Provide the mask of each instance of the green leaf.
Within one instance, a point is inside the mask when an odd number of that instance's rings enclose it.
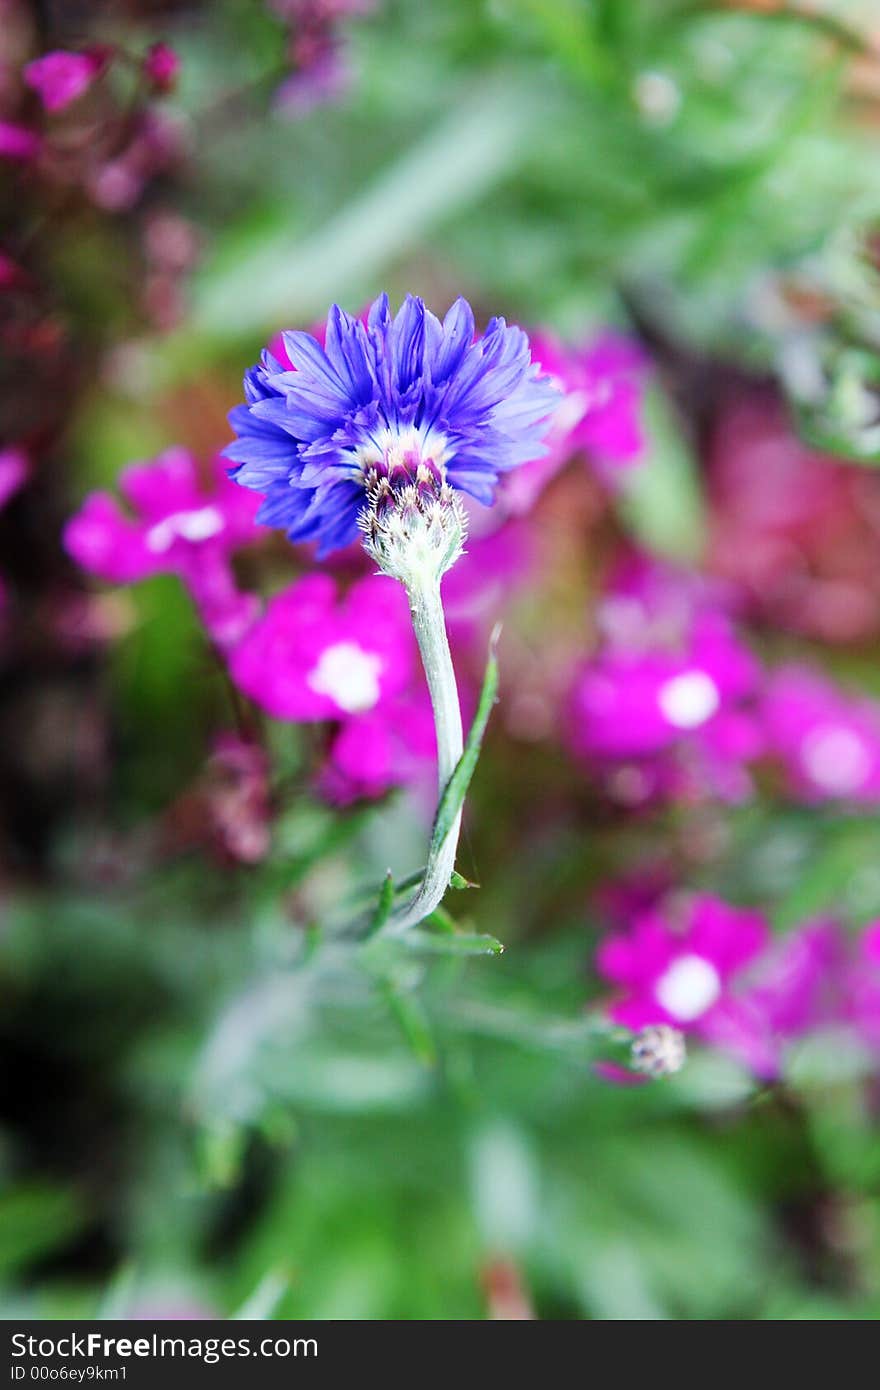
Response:
[[[437,1052],[426,1011],[417,997],[411,994],[404,994],[389,983],[384,991],[388,1006],[413,1052],[420,1062],[428,1066],[436,1065]]]
[[[491,710],[497,699],[498,679],[497,647],[500,634],[500,625],[495,627],[490,638],[488,659],[478,708],[466,741],[463,753],[445,789],[439,804],[433,829],[430,856],[438,853],[453,825],[466,795],[478,760],[483,737],[487,726]]]
[[[389,869],[382,884],[376,909],[369,926],[367,933],[367,938],[380,931],[387,920],[393,907],[396,894],[395,884],[392,875]]]
[[[457,871],[453,871],[449,885],[451,889],[460,890],[476,889],[480,886],[474,882],[467,879]]]

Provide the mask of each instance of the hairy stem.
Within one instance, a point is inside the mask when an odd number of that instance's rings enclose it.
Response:
[[[438,802],[442,795],[463,753],[463,732],[458,693],[447,635],[438,578],[407,585],[412,621],[428,684],[435,721],[438,757]],[[412,897],[392,912],[383,929],[384,935],[397,935],[418,924],[438,906],[448,888],[454,867],[462,814],[460,810],[440,845],[432,846],[422,879]]]

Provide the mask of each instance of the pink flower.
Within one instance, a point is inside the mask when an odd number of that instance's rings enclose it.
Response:
[[[80,52],[55,50],[26,65],[24,69],[24,80],[38,95],[45,109],[50,112],[58,111],[69,105],[87,90],[106,65],[108,54],[103,48]]]
[[[794,1040],[834,1020],[843,941],[833,922],[811,923],[773,942],[761,913],[738,909],[710,896],[693,897],[682,915],[660,905],[634,919],[630,931],[612,936],[600,946],[596,960],[601,974],[625,992],[609,1009],[612,1019],[634,1030],[662,1022],[693,1034],[732,1055],[759,1078],[775,1079],[784,1064],[786,1047]]]
[[[260,499],[231,484],[219,459],[212,464],[213,487],[203,488],[195,458],[186,450],[175,446],[148,463],[132,465],[121,474],[118,489],[133,514],[129,515],[109,492],[92,493],[64,530],[64,544],[70,555],[87,571],[110,583],[130,583],[158,573],[176,573],[187,586],[213,639],[224,647],[239,639],[255,615],[256,599],[237,590],[229,562],[230,551],[258,539],[253,517]]]
[[[564,392],[548,440],[548,452],[544,457],[512,472],[505,480],[502,499],[510,512],[523,513],[532,507],[546,484],[574,454],[584,453],[607,481],[616,469],[637,464],[644,450],[642,415],[643,382],[648,362],[640,348],[630,340],[606,329],[589,344],[572,349],[549,334],[532,335],[533,357],[543,371],[556,379]]]
[[[768,751],[782,762],[792,791],[806,801],[837,799],[872,804],[880,801],[880,703],[864,697],[848,695],[823,675],[808,668],[793,666],[782,668],[771,677],[763,700],[763,715]]]
[[[842,936],[834,922],[813,922],[774,942],[755,965],[744,988],[716,1010],[703,1031],[707,1041],[731,1054],[757,1076],[769,1081],[778,1076],[784,1064],[786,1045],[808,1033],[833,1023],[839,1014],[840,969],[844,958]]]
[[[597,617],[604,640],[597,655],[585,662],[577,673],[570,702],[569,737],[573,749],[603,775],[609,790],[617,799],[636,804],[664,794],[693,798],[706,793],[734,801],[748,797],[752,785],[744,767],[761,749],[760,730],[748,704],[757,689],[759,667],[708,586],[670,566],[636,561],[624,567],[599,607]]]
[[[629,933],[612,936],[598,949],[597,962],[600,973],[625,992],[609,1009],[612,1019],[636,1031],[651,1024],[665,1023],[695,1035],[730,1054],[760,1078],[770,1080],[780,1074],[789,1042],[830,1021],[834,1013],[833,986],[840,955],[840,937],[833,923],[810,924],[772,944],[766,922],[758,912],[734,908],[715,898],[703,896],[692,899],[680,921],[658,909],[636,918]]]
[[[181,64],[179,55],[172,47],[163,42],[156,42],[149,49],[144,60],[144,72],[157,92],[166,93],[174,89],[179,73]]]
[[[6,504],[24,484],[30,472],[30,464],[27,456],[21,448],[13,446],[0,449],[0,509],[2,509]]]
[[[435,778],[436,738],[430,701],[426,687],[416,685],[373,711],[347,719],[331,745],[328,762],[321,777],[321,788],[330,800],[343,804],[362,798],[377,798],[394,786],[427,786]]]
[[[340,602],[335,582],[329,575],[314,573],[299,580],[270,601],[263,617],[258,620],[230,656],[230,671],[241,689],[276,718],[306,721],[344,718],[371,711],[405,689],[413,671],[413,649],[405,597],[397,583],[379,575],[357,582]]]
[[[683,1029],[705,1028],[723,1001],[730,997],[733,979],[766,948],[768,928],[760,913],[735,908],[711,896],[694,897],[686,911],[684,923],[671,923],[659,910],[637,917],[628,933],[610,936],[599,948],[596,961],[601,974],[626,992],[609,1008],[612,1019],[636,1031],[651,1024],[664,1023]]]
[[[228,658],[231,674],[241,689],[275,718],[302,721],[335,721],[338,725],[319,784],[327,797],[340,802],[381,795],[391,787],[419,781],[430,769],[436,750],[430,700],[420,676],[405,595],[398,583],[378,574],[357,581],[341,599],[334,579],[325,573],[311,573],[271,600],[263,617],[256,622]]]
[[[0,120],[0,159],[23,163],[30,162],[38,157],[42,149],[42,140],[39,134],[16,123]]]

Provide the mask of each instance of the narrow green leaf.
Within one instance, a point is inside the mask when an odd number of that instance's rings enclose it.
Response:
[[[395,899],[395,887],[392,875],[389,869],[382,884],[376,909],[367,932],[367,937],[371,936],[381,930],[390,915]]]
[[[498,679],[497,646],[500,635],[500,625],[495,627],[490,638],[488,659],[477,712],[467,738],[463,753],[445,789],[439,804],[432,834],[431,855],[436,854],[445,840],[463,803],[477,763],[483,738],[491,711],[497,699]]]
[[[467,879],[457,871],[453,871],[449,885],[452,889],[459,890],[475,889],[480,886],[474,882]]]
[[[437,1060],[437,1052],[427,1015],[420,1000],[412,994],[402,994],[389,984],[385,990],[387,1003],[405,1038],[418,1060],[429,1067],[435,1065]]]

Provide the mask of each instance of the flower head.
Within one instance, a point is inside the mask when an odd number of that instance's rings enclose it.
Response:
[[[300,579],[270,601],[264,615],[249,630],[230,657],[230,672],[241,689],[276,718],[303,721],[337,719],[368,712],[406,687],[412,673],[414,651],[405,596],[383,576],[371,576],[355,584],[340,602],[335,581],[328,575],[315,572]]]
[[[335,581],[327,574],[315,573],[305,576],[271,600],[263,617],[256,622],[228,658],[230,673],[238,686],[273,717],[303,722],[331,721],[337,726],[319,784],[326,795],[339,803],[381,795],[392,786],[413,782],[431,768],[437,751],[427,689],[415,680],[415,648],[405,596],[399,587],[381,574],[357,581],[340,600]]]
[[[409,296],[393,318],[384,293],[370,308],[365,325],[334,305],[328,317],[324,347],[308,332],[287,332],[282,337],[290,371],[268,352],[245,376],[246,402],[229,417],[238,437],[224,452],[235,465],[231,475],[242,485],[266,495],[256,519],[265,524],[284,528],[292,541],[318,541],[321,556],[358,538],[360,516],[369,504],[380,519],[400,499],[409,512],[449,501],[446,490],[460,489],[489,506],[500,474],[543,453],[542,436],[556,399],[556,389],[533,365],[526,335],[500,318],[491,320],[483,336],[475,339],[473,312],[462,298],[453,305],[442,324],[417,297]]]
[[[65,528],[64,542],[69,554],[87,571],[111,583],[130,583],[158,573],[176,573],[189,588],[212,638],[224,646],[238,638],[254,616],[254,599],[237,591],[229,563],[230,551],[256,538],[253,521],[256,502],[229,484],[222,466],[214,466],[214,488],[203,488],[196,459],[184,448],[171,448],[150,462],[130,466],[120,476],[119,491],[133,513],[129,516],[109,492],[93,492]]]
[[[179,74],[181,63],[178,53],[169,45],[163,42],[155,42],[149,49],[143,61],[144,72],[156,91],[160,93],[166,93],[173,90]]]
[[[624,991],[610,1009],[612,1018],[636,1031],[662,1024],[694,1034],[734,1056],[757,1076],[770,1080],[780,1072],[786,1043],[827,1022],[833,1013],[829,987],[839,955],[839,933],[832,922],[810,923],[774,944],[761,913],[735,908],[713,897],[697,896],[680,912],[664,904],[634,919],[629,931],[614,933],[600,948],[597,959],[600,972]]]
[[[642,802],[661,794],[698,799],[707,794],[731,801],[746,799],[752,788],[745,766],[761,749],[760,728],[748,705],[756,690],[760,668],[738,635],[725,607],[724,596],[687,572],[654,562],[633,561],[617,573],[596,614],[603,640],[599,652],[581,666],[572,689],[570,739],[573,749],[601,773],[612,795],[628,803]]]
[[[631,1062],[635,1072],[656,1079],[675,1074],[682,1069],[686,1060],[686,1049],[684,1036],[680,1031],[665,1024],[656,1024],[642,1029],[634,1039],[631,1049]]]
[[[26,65],[24,69],[24,80],[38,95],[45,109],[50,112],[61,110],[73,102],[87,90],[106,65],[108,55],[104,49],[97,48],[83,52],[73,52],[62,50],[52,51]]]
[[[767,925],[758,913],[733,907],[711,896],[695,897],[688,906],[683,927],[661,909],[636,919],[629,933],[612,935],[599,950],[598,963],[602,975],[625,989],[625,994],[610,1010],[615,1020],[635,1030],[661,1022],[681,1029],[704,1023],[728,993],[732,979],[763,950],[768,937]]]

